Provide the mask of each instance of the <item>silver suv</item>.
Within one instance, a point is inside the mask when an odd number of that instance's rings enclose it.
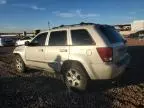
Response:
[[[15,67],[18,72],[25,72],[25,68],[31,68],[45,70],[49,72],[56,73],[61,73],[64,77],[66,84],[70,87],[82,90],[86,89],[87,84],[88,80],[107,79],[112,79],[118,76],[123,73],[128,64],[130,60],[129,54],[127,52],[127,48],[125,44],[124,40],[120,34],[113,27],[108,25],[90,24],[78,24],[76,25],[71,25],[56,27],[47,31],[39,33],[31,42],[26,42],[24,46],[20,46],[15,48],[14,52],[15,58]]]

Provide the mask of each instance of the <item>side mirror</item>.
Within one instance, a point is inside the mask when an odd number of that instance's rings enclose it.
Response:
[[[28,41],[26,41],[25,44],[25,46],[29,46],[30,42]]]

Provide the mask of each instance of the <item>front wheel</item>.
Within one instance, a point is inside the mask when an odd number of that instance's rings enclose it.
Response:
[[[18,73],[21,73],[25,72],[25,65],[22,59],[19,55],[16,55],[14,60],[14,64],[15,68]]]
[[[83,69],[83,67],[78,63],[71,63],[68,67],[66,66],[64,70],[66,70],[62,73],[64,73],[64,76],[65,82],[67,86],[68,87],[72,89],[74,89],[82,91],[86,89],[87,85],[88,77],[85,71],[85,69]]]

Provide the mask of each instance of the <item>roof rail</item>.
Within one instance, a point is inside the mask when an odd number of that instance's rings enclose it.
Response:
[[[57,29],[63,27],[70,27],[82,25],[95,25],[95,23],[88,23],[82,22],[79,24],[67,25],[61,25],[57,27],[53,27],[52,29]]]
[[[89,23],[81,22],[80,25],[95,25],[95,23]]]

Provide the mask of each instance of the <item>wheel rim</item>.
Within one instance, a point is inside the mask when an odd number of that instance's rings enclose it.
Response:
[[[18,71],[21,71],[23,67],[22,60],[21,62],[20,58],[16,58],[16,67]]]
[[[66,79],[69,85],[69,86],[74,87],[79,87],[81,85],[82,77],[77,71],[78,70],[70,69],[66,74]]]

